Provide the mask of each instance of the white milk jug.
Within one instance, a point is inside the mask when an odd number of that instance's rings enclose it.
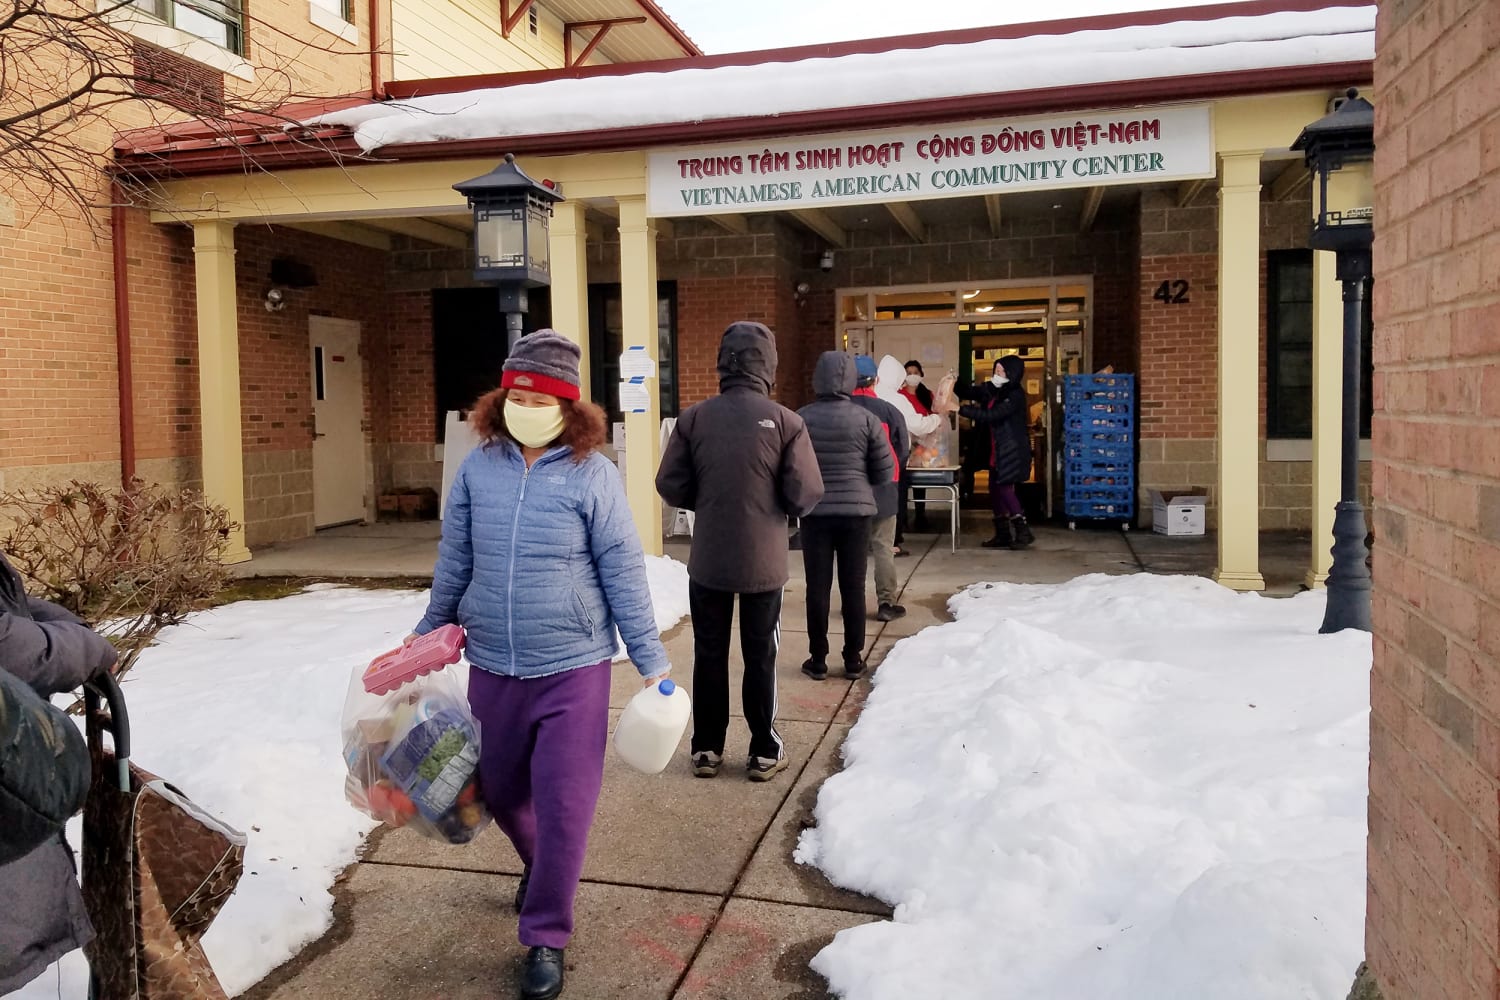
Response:
[[[688,694],[668,678],[659,683],[643,689],[627,703],[615,730],[614,744],[621,757],[632,767],[648,775],[663,772],[675,752],[688,723],[691,707]]]

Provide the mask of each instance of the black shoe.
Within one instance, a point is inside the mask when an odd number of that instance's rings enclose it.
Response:
[[[1011,525],[1008,519],[998,517],[994,519],[995,533],[992,538],[982,543],[982,547],[992,549],[1012,549]]]
[[[801,667],[802,672],[814,680],[819,681],[825,680],[827,676],[827,669],[825,661],[814,656],[803,663]]]
[[[876,620],[883,622],[888,622],[898,618],[903,617],[906,613],[906,609],[902,606],[898,604],[881,604],[876,614]]]
[[[1034,542],[1035,538],[1024,515],[1018,515],[1010,518],[1010,526],[1013,540],[1011,547],[1018,550],[1027,548]]]
[[[564,986],[564,950],[539,946],[530,948],[524,961],[519,994],[521,1000],[553,1000],[561,994]]]
[[[903,547],[898,546],[893,554],[895,558],[907,557],[911,555],[909,551]]]
[[[519,913],[522,911],[528,890],[531,873],[531,865],[525,866],[515,893],[514,902],[515,911]]]
[[[695,776],[702,778],[715,778],[722,764],[722,754],[709,751],[702,751],[693,754],[692,759]]]
[[[860,677],[864,672],[866,667],[865,663],[861,657],[857,656],[851,658],[846,657],[844,661],[844,677],[852,679]]]

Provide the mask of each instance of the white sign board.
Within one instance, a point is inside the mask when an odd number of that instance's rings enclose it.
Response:
[[[658,375],[656,362],[648,355],[644,346],[633,346],[627,348],[620,356],[620,378],[625,381],[641,378],[654,378]]]
[[[619,408],[622,413],[648,413],[650,401],[650,391],[644,379],[638,378],[630,381],[623,381],[619,383]]]
[[[1005,118],[958,124],[796,137],[765,142],[656,151],[648,155],[648,213],[655,217],[696,216],[957,197],[1012,192],[1210,178],[1215,172],[1210,109],[1206,104],[1027,118]]]

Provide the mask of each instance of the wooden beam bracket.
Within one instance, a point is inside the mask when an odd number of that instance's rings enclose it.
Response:
[[[792,217],[836,247],[848,248],[848,233],[823,211],[818,209],[791,210]]]
[[[1102,202],[1105,190],[1101,185],[1091,188],[1086,192],[1079,222],[1080,233],[1087,233],[1092,229]]]
[[[527,14],[535,0],[519,0],[513,13],[510,8],[512,0],[500,0],[502,28],[502,36],[508,39],[515,28]]]
[[[885,207],[898,224],[915,243],[926,243],[926,227],[911,202],[888,202]]]
[[[581,67],[594,52],[612,28],[621,25],[647,23],[647,17],[621,17],[564,23],[565,68]],[[575,59],[573,55],[573,40],[575,35],[590,28],[598,29]]]

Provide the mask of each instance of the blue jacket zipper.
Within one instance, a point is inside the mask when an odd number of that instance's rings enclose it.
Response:
[[[530,472],[537,466],[549,460],[552,456],[551,452],[541,455],[530,467],[526,465],[524,455],[519,455],[524,467],[522,484],[513,518],[508,574],[507,597],[508,601],[507,618],[508,642],[511,648],[513,676],[518,670],[518,655],[514,638],[514,573],[520,512],[525,498]]]
[[[512,653],[512,674],[518,672],[518,659],[514,636],[514,572],[519,521],[521,506],[524,500],[532,466],[526,466],[524,456],[521,460],[525,469],[513,519],[508,576],[507,597],[508,601],[507,620],[508,643]]]

